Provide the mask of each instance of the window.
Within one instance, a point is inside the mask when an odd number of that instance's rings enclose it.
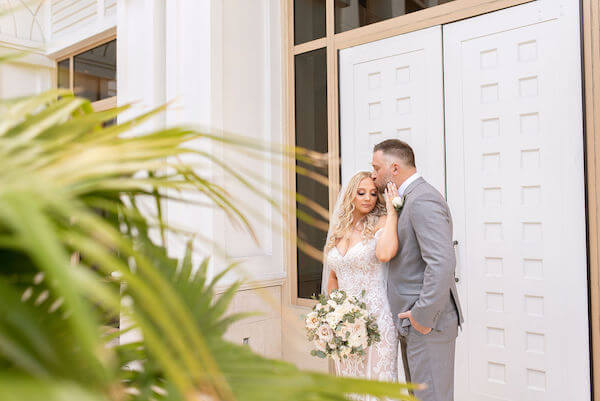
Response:
[[[74,92],[78,95],[86,98],[93,102],[111,97],[116,96],[116,40],[112,41],[89,50],[73,57],[74,69],[73,67],[74,74],[73,78]]]
[[[328,153],[328,129],[326,49],[322,48],[295,56],[295,114],[296,118],[295,139],[297,146],[323,153]],[[322,262],[316,258],[310,249],[319,251],[323,248],[327,232],[308,223],[305,219],[297,218],[297,284],[298,298],[310,298],[315,294],[320,294],[321,287]],[[327,210],[329,201],[329,187],[303,174],[298,170],[296,174],[296,191],[300,196],[305,197]],[[313,219],[324,220],[314,210],[298,202],[298,213]],[[327,177],[327,168],[323,168],[297,161],[298,168],[307,170]]]
[[[453,0],[335,0],[335,32],[338,33],[385,20],[449,2]]]
[[[294,32],[295,44],[299,44],[324,37],[326,34],[326,0],[294,0]]]
[[[71,55],[57,63],[57,86],[60,88],[69,88],[78,96],[84,97],[91,101],[96,110],[104,110],[116,106],[117,85],[116,76],[116,39],[110,41],[96,46],[88,50],[75,54]]]

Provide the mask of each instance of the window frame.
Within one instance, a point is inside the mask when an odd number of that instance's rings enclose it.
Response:
[[[112,28],[103,34],[86,39],[61,51],[54,54],[55,67],[58,69],[58,63],[69,59],[69,90],[73,91],[74,79],[74,57],[89,50],[117,39],[116,29]],[[117,96],[113,96],[90,103],[96,112],[108,110],[117,106]],[[58,80],[56,80],[55,87],[58,87]]]
[[[326,0],[326,36],[297,45],[294,44],[294,0],[283,1],[282,14],[284,81],[284,145],[293,150],[295,143],[295,97],[294,88],[295,82],[294,59],[296,55],[326,47],[327,57],[327,87],[328,143],[329,205],[335,204],[340,187],[339,150],[339,111],[338,54],[339,50],[438,25],[446,24],[467,18],[530,2],[536,0],[455,0],[447,3],[335,34],[335,13],[334,0]],[[295,190],[295,161],[292,161],[284,173],[284,187],[294,189],[284,200],[284,210],[287,217],[285,222],[290,229],[290,233],[285,240],[285,260],[288,279],[289,301],[292,305],[302,307],[312,307],[316,301],[298,297],[297,235]]]

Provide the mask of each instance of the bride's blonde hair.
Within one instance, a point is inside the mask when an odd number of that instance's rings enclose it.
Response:
[[[354,203],[358,187],[363,179],[367,178],[371,179],[371,172],[362,171],[354,175],[349,181],[345,191],[342,196],[337,212],[337,216],[332,216],[332,222],[336,225],[331,228],[331,234],[325,246],[325,254],[334,247],[337,242],[351,229],[354,223],[353,213],[355,208]],[[374,235],[380,216],[385,215],[386,210],[384,201],[382,195],[378,192],[376,204],[373,209],[365,217],[365,223],[362,232],[362,236],[363,240],[371,239]]]

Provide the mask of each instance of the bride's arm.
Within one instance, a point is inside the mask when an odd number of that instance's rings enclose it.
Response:
[[[337,277],[334,271],[332,269],[329,274],[328,285],[327,284],[328,290],[327,288],[328,292],[326,293],[330,294],[333,290],[337,290],[338,288],[338,284]]]
[[[397,192],[396,186],[392,183],[389,183],[384,195],[386,203],[387,215],[383,224],[383,230],[376,244],[376,256],[380,262],[387,262],[395,256],[398,250],[398,240],[397,231],[398,215],[392,203],[393,198]]]

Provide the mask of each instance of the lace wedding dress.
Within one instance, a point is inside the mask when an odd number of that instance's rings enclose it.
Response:
[[[350,296],[355,296],[360,299],[362,291],[366,291],[363,299],[369,312],[376,317],[381,340],[372,344],[368,349],[366,355],[336,362],[336,370],[338,375],[362,378],[381,381],[404,381],[404,375],[398,376],[398,341],[397,332],[393,322],[386,294],[385,270],[387,266],[378,261],[375,254],[376,243],[381,231],[380,229],[372,239],[354,244],[343,256],[335,246],[327,253],[327,266],[335,272],[338,282],[338,288],[345,291]]]

